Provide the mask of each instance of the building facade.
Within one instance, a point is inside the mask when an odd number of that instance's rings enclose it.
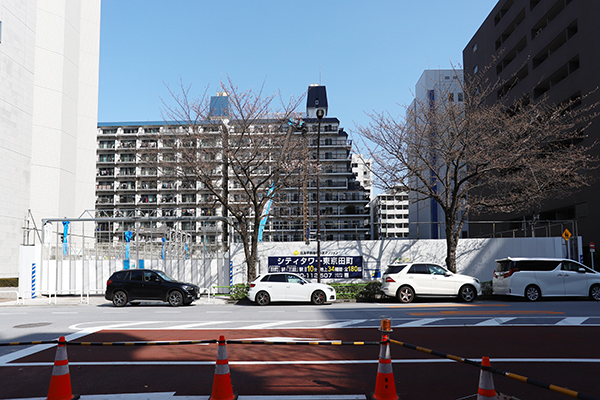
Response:
[[[408,191],[400,189],[391,189],[382,194],[378,194],[373,201],[372,210],[374,225],[374,239],[405,238],[409,238],[409,195]]]
[[[34,226],[41,227],[41,218],[54,218],[79,215],[94,208],[94,156],[96,144],[94,134],[97,122],[100,18],[100,0],[79,1],[59,0],[0,0],[0,170],[0,185],[5,193],[0,213],[0,277],[16,277],[18,273],[19,244],[32,244],[37,240]]]
[[[180,159],[183,146],[199,147],[207,144],[200,141],[186,143],[172,134],[173,124],[162,122],[121,122],[117,123],[99,123],[97,131],[96,186],[96,212],[98,216],[113,217],[149,216],[154,217],[223,216],[222,206],[216,202],[212,193],[192,176],[188,179],[168,174],[168,169],[151,167],[144,158],[151,149],[157,151],[162,160]],[[320,155],[321,173],[319,177],[321,240],[360,240],[369,238],[369,193],[354,177],[351,166],[351,153],[352,143],[336,118],[324,116],[320,121],[314,116],[314,96],[308,95],[307,115],[302,119],[309,157],[316,162],[317,137],[320,137]],[[278,189],[277,195],[262,213],[268,216],[260,233],[260,241],[304,241],[308,228],[309,238],[314,239],[316,231],[317,191],[315,176],[310,176],[304,188],[300,184]],[[159,241],[166,228],[178,229],[190,236],[193,242],[217,243],[223,238],[218,222],[173,221],[167,222],[146,223],[139,228],[156,233],[152,240]],[[227,118],[227,94],[221,93],[210,100],[216,111],[210,114],[217,118]],[[108,222],[99,225],[100,231],[116,233],[131,230],[133,222],[120,222],[109,226]],[[249,129],[253,132],[261,132],[273,121],[259,120]],[[238,199],[234,182],[230,181],[230,200],[235,202],[244,197],[240,194]],[[327,107],[325,87],[317,87],[322,94],[318,106]],[[208,121],[199,128],[207,132],[219,126]],[[219,160],[218,150],[214,159]],[[188,129],[180,126],[174,129]],[[300,136],[302,131],[294,134]]]
[[[442,70],[425,70],[416,84],[415,89],[415,98],[410,107],[415,109],[426,104],[433,109],[437,104],[448,101],[457,102],[462,102],[464,96],[461,85],[463,78],[463,71],[458,69],[446,69]],[[445,221],[443,210],[435,200],[430,198],[420,199],[415,192],[410,192],[410,238],[417,239],[440,239],[445,237]],[[435,157],[433,151],[430,157]]]
[[[484,78],[491,82],[501,81],[505,84],[487,99],[491,103],[503,98],[509,104],[517,100],[535,101],[546,101],[550,104],[559,104],[566,101],[575,101],[573,107],[590,105],[600,101],[598,66],[600,65],[600,33],[597,28],[600,12],[600,2],[575,0],[500,0],[462,52],[465,71],[484,74]],[[583,236],[584,250],[590,241],[599,240],[600,212],[594,205],[600,185],[598,169],[590,174],[590,186],[561,199],[547,200],[540,208],[528,213],[484,215],[472,219],[513,221],[517,222],[543,220],[577,220],[577,231],[572,234]],[[600,138],[600,121],[597,117],[585,131],[584,145],[589,145]],[[592,151],[600,157],[600,150],[597,145]]]

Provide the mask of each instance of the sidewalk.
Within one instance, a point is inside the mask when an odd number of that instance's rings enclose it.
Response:
[[[6,287],[0,289],[0,307],[7,306],[88,306],[112,305],[112,303],[104,298],[104,294],[95,294],[87,296],[79,294],[69,295],[61,295],[49,297],[45,295],[34,298],[27,298],[23,299],[17,298],[18,293],[17,288]],[[207,295],[202,295],[199,299],[195,300],[193,304],[210,304],[215,305],[228,304],[229,300],[229,296],[214,296],[209,298]]]

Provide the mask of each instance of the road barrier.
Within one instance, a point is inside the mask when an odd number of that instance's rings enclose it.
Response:
[[[63,336],[58,340],[15,342],[0,342],[0,346],[9,346],[51,344],[58,345],[52,380],[65,380],[64,367],[66,365],[66,379],[68,379],[68,391],[70,391],[70,379],[65,346],[159,346],[180,345],[219,344],[216,366],[214,385],[219,385],[216,393],[214,388],[211,398],[215,400],[236,398],[232,389],[230,394],[231,381],[225,345],[230,344],[255,345],[300,345],[335,346],[357,346],[380,345],[380,353],[375,391],[370,397],[377,400],[394,400],[398,398],[395,389],[395,382],[392,372],[392,363],[389,344],[393,344],[439,357],[470,365],[480,369],[480,378],[478,390],[478,399],[485,399],[494,389],[492,377],[489,373],[503,376],[575,398],[586,400],[600,400],[599,398],[509,372],[504,371],[491,366],[489,358],[483,357],[481,362],[437,351],[392,339],[388,335],[391,330],[389,320],[384,320],[381,327],[382,335],[381,341],[275,341],[253,340],[225,340],[224,336],[220,336],[219,340],[211,339],[205,340],[159,341],[109,342],[67,342]],[[51,382],[51,390],[65,390],[66,386],[60,386],[60,389],[54,389]]]

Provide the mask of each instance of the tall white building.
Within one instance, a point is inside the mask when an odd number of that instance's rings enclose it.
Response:
[[[0,277],[17,277],[19,245],[26,241],[23,228],[29,215],[33,215],[39,229],[42,218],[77,217],[86,210],[93,210],[95,202],[95,159],[98,89],[100,22],[100,0],[0,0],[0,172],[0,187],[3,194],[0,211]],[[29,244],[34,242],[34,233],[30,233]]]
[[[409,238],[409,195],[407,191],[402,188],[394,188],[386,191],[386,193],[378,194],[373,200],[372,209],[374,233],[373,237],[375,240],[389,238]]]
[[[447,69],[443,70],[425,70],[418,81],[415,88],[415,99],[410,107],[416,107],[416,104],[428,104],[433,108],[436,103],[449,101],[458,102],[462,102],[464,95],[462,91],[461,84],[463,80],[463,71],[456,69]],[[410,230],[409,237],[416,239],[439,239],[445,237],[445,231],[444,214],[438,203],[432,199],[427,199],[421,200],[416,197],[415,193],[411,192],[409,213],[410,217]],[[436,157],[433,153],[431,157]]]

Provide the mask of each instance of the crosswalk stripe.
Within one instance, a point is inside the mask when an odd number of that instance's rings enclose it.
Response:
[[[494,318],[483,321],[479,323],[475,324],[475,326],[496,326],[504,324],[512,320],[516,319],[516,317],[500,317],[498,318]]]
[[[588,319],[590,318],[588,317],[567,317],[560,321],[555,324],[556,325],[580,325]]]

